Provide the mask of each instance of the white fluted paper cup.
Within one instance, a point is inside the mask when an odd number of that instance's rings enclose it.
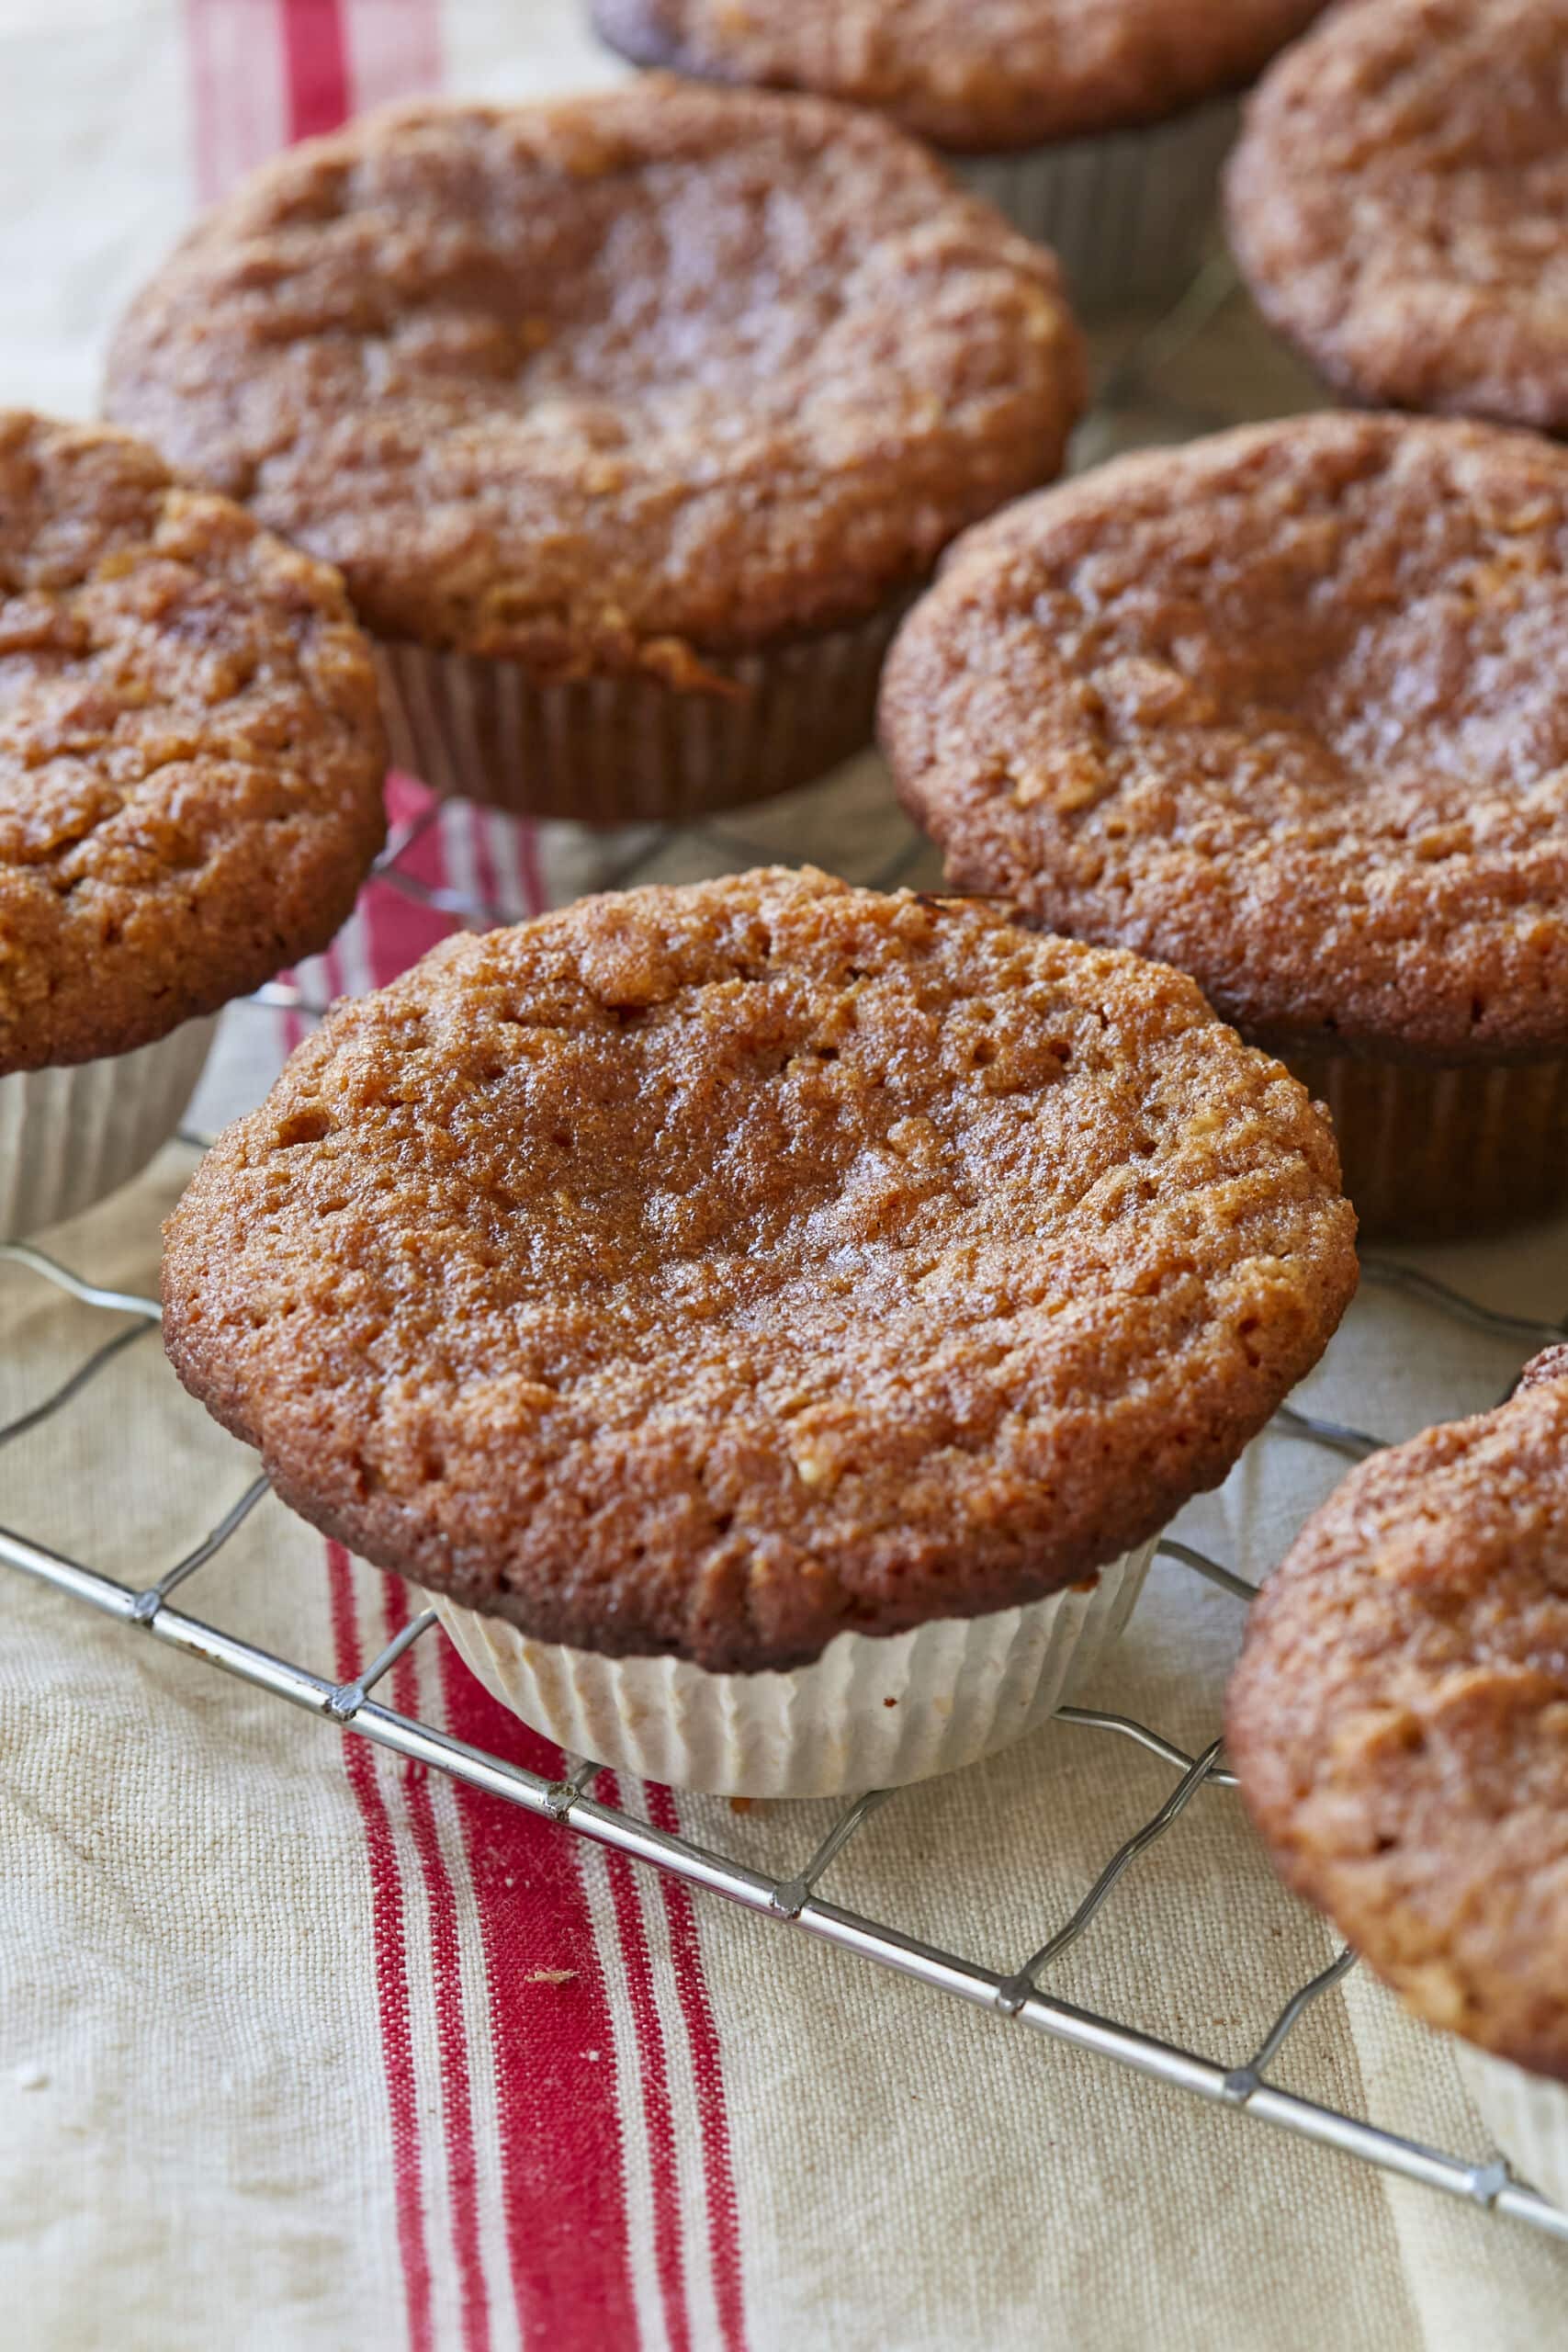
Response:
[[[764,798],[816,780],[872,744],[878,683],[888,644],[910,600],[900,597],[861,623],[755,653],[704,659],[722,691],[679,690],[654,677],[608,677],[541,684],[518,662],[383,639],[375,648],[393,767],[408,770],[437,791],[539,820],[564,820],[600,828],[636,822],[677,823]]]
[[[1551,2201],[1568,2211],[1568,2086],[1529,2072],[1468,2043],[1455,2042],[1461,2075],[1498,2148],[1517,2174]]]
[[[820,1797],[907,1784],[966,1766],[1018,1739],[1043,1723],[1098,1664],[1130,1618],[1154,1553],[1152,1542],[1104,1566],[1092,1587],[1069,1589],[1033,1604],[965,1620],[944,1619],[891,1637],[841,1633],[814,1664],[787,1672],[715,1673],[673,1657],[615,1657],[531,1639],[506,1623],[429,1596],[463,1659],[502,1704],[570,1752],[660,1783],[733,1797]]]
[[[1026,235],[1052,246],[1059,257],[1074,307],[1089,320],[1176,300],[1197,272],[1215,217],[1221,168],[1235,136],[1239,117],[1236,100],[1227,98],[1198,107],[1160,125],[1055,142],[1015,153],[947,158],[963,183],[991,201]]]
[[[8,1074],[0,1080],[0,1238],[16,1239],[85,1210],[133,1179],[174,1134],[202,1072],[217,1025],[215,1018],[187,1021],[163,1038],[134,1051],[83,1063]]]

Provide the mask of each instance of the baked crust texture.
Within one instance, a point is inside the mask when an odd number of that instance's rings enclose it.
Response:
[[[266,1104],[218,1140],[167,1227],[164,1336],[178,1374],[227,1427],[257,1446],[286,1500],[367,1556],[545,1640],[743,1671],[807,1663],[841,1630],[877,1634],[1028,1602],[1085,1577],[1158,1529],[1191,1493],[1214,1484],[1325,1346],[1355,1285],[1354,1231],[1328,1127],[1288,1073],[1214,1021],[1192,983],[1168,969],[1018,929],[985,906],[856,890],[818,873],[768,869],[724,881],[592,899],[516,929],[449,939],[386,991],[340,1007],[295,1056]]]
[[[1457,422],[1331,413],[1282,421],[1122,459],[1015,507],[962,540],[896,640],[883,681],[880,729],[904,801],[943,848],[954,887],[1001,895],[1042,924],[1168,960],[1193,974],[1219,1012],[1281,1051],[1307,1043],[1449,1062],[1539,1057],[1568,1048],[1568,452],[1528,434]]]
[[[135,1049],[264,982],[285,965],[324,947],[347,914],[381,840],[385,748],[372,655],[335,572],[285,546],[231,502],[180,483],[151,448],[119,432],[0,411],[0,1072],[73,1063]]]
[[[1054,262],[892,126],[818,100],[715,91],[658,76],[596,96],[511,107],[425,103],[367,118],[274,161],[205,220],[130,308],[110,354],[108,405],[177,461],[344,571],[361,618],[381,637],[520,662],[539,680],[651,672],[682,687],[712,688],[702,658],[786,642],[862,619],[919,582],[957,530],[1055,473],[1086,394],[1085,356]]]
[[[1251,1815],[1287,1882],[1318,1905],[1419,2017],[1531,2070],[1568,2081],[1568,1349],[1554,1348],[1529,1368],[1515,1398],[1495,1411],[1432,1430],[1358,1467],[1310,1522],[1256,1603],[1228,1700],[1227,1744]]]
[[[1568,428],[1568,0],[1379,0],[1379,6],[1340,7],[1272,68],[1249,104],[1245,131],[1227,171],[1227,209],[1232,243],[1260,309],[1339,391],[1356,401],[1491,418],[1557,431]]]
[[[634,61],[728,82],[811,91],[881,111],[941,147],[960,152],[996,152],[1156,122],[1247,82],[1318,14],[1324,0],[1212,0],[1200,9],[1173,7],[1168,0],[593,0],[594,22],[603,38]]]

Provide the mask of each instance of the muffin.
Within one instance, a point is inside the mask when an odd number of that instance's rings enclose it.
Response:
[[[181,485],[149,447],[118,432],[0,411],[0,1238],[73,1215],[133,1176],[173,1133],[203,1065],[217,1010],[296,957],[322,948],[347,912],[381,839],[384,750],[373,663],[335,574],[279,543],[231,502]]]
[[[893,128],[823,102],[717,93],[658,78],[607,96],[513,108],[420,104],[291,150],[208,217],[131,309],[110,356],[108,404],[186,466],[341,570],[378,650],[396,760],[436,786],[524,812],[593,822],[684,818],[808,781],[870,741],[879,666],[898,612],[956,530],[1055,472],[1084,396],[1084,358],[1053,265]]]
[[[1350,401],[1465,414],[1564,432],[1568,420],[1568,0],[1385,0],[1337,11],[1271,70],[1252,103],[1226,181],[1229,227],[1238,263],[1264,315]]]
[[[1416,2015],[1470,2044],[1465,2070],[1505,2147],[1548,2194],[1568,2202],[1568,1348],[1554,1347],[1528,1368],[1516,1396],[1497,1410],[1426,1433],[1359,1466],[1315,1515],[1256,1604],[1228,1699],[1226,1745],[1250,1813],[1285,1881],[1322,1909]]]
[[[1194,1491],[1215,1484],[1325,1344],[1354,1287],[1353,1215],[1339,1194],[1332,1135],[1293,1080],[1215,1022],[1190,980],[1132,957],[1020,931],[983,906],[853,889],[818,872],[769,869],[718,882],[593,898],[515,929],[449,938],[388,989],[336,1009],[260,1109],[218,1139],[166,1228],[164,1334],[178,1375],[228,1429],[258,1448],[281,1496],[320,1528],[431,1589],[466,1658],[518,1713],[571,1749],[662,1781],[743,1794],[813,1794],[911,1780],[971,1759],[1027,1730],[1096,1659],[1132,1606],[1156,1532]]]
[[[946,153],[962,176],[1031,234],[1058,250],[1077,306],[1091,314],[1177,296],[1197,266],[1213,211],[1217,174],[1235,132],[1235,108],[1226,95],[1246,83],[1317,14],[1324,0],[1212,0],[1201,9],[1177,13],[1165,0],[593,0],[592,19],[604,39],[631,59],[717,80],[810,91],[874,109]]]
[[[1002,895],[1035,922],[1176,963],[1247,1037],[1281,1057],[1332,1109],[1348,1191],[1367,1232],[1459,1233],[1559,1207],[1568,1196],[1568,452],[1532,436],[1470,424],[1347,414],[1299,418],[1121,459],[967,536],[902,631],[886,673],[882,733],[904,800],[942,846],[953,886]]]

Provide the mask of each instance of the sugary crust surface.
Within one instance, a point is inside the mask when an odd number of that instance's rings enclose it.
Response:
[[[596,898],[515,930],[450,939],[387,991],[341,1008],[293,1059],[266,1104],[219,1139],[166,1229],[165,1337],[178,1374],[225,1424],[258,1447],[287,1500],[370,1557],[546,1638],[614,1653],[674,1652],[715,1669],[784,1668],[812,1659],[842,1629],[876,1633],[1024,1602],[1093,1573],[1215,1481],[1322,1350],[1355,1285],[1353,1227],[1328,1127],[1288,1074],[1215,1023],[1191,983],[1169,970],[1021,931],[980,906],[857,891],[818,873],[772,869],[721,882]]]
[[[1052,257],[953,184],[933,158],[887,124],[815,100],[716,92],[655,76],[615,93],[513,108],[426,104],[367,119],[271,164],[202,223],[131,308],[110,355],[108,405],[180,462],[344,571],[359,615],[379,634],[522,661],[542,678],[645,670],[701,686],[701,655],[781,641],[860,618],[920,579],[955,531],[1055,472],[1085,395],[1084,357]]]
[[[878,109],[940,146],[961,152],[1000,150],[1157,121],[1247,81],[1318,13],[1324,0],[1211,0],[1201,8],[1178,8],[1168,0],[593,0],[594,24],[606,41],[637,62],[729,82],[813,91]]]
[[[372,658],[335,574],[279,543],[231,502],[180,485],[150,448],[120,433],[0,411],[0,1072],[130,1051],[261,983],[291,960],[324,946],[347,913],[382,837],[383,741]]]
[[[1568,2081],[1568,1350],[1555,1349],[1532,1367],[1516,1397],[1498,1410],[1427,1433],[1358,1467],[1314,1518],[1256,1604],[1228,1702],[1227,1744],[1251,1815],[1286,1880],[1321,1908],[1419,2016],[1523,2065]]]
[[[1568,0],[1384,0],[1338,10],[1271,69],[1249,107],[1245,133],[1228,168],[1227,209],[1235,251],[1261,309],[1337,388],[1354,399],[1560,429],[1568,427]]]
[[[1273,424],[1118,461],[1015,508],[964,539],[897,639],[883,683],[881,730],[905,801],[943,847],[955,886],[1005,895],[1043,924],[1165,958],[1193,974],[1221,1013],[1273,1042],[1314,1040],[1448,1059],[1561,1051],[1568,1043],[1568,451],[1497,427],[1373,415],[1322,415]]]

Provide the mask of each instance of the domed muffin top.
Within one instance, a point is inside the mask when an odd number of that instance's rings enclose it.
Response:
[[[0,411],[0,1071],[77,1062],[134,1049],[263,982],[287,963],[324,947],[346,914],[381,840],[384,748],[372,658],[335,573],[278,542],[231,501],[183,486],[152,450],[120,432]]]
[[[538,1636],[611,1653],[674,1653],[713,1668],[785,1668],[813,1659],[840,1630],[882,1633],[1027,1602],[1094,1573],[1219,1477],[1324,1347],[1355,1284],[1353,1227],[1328,1127],[1292,1079],[1213,1019],[1193,984],[1168,969],[1017,929],[983,906],[852,889],[819,874],[766,870],[730,880],[589,899],[514,930],[450,939],[387,990],[336,1009],[260,1109],[219,1138],[167,1227],[165,1337],[179,1376],[262,1455],[287,1501],[368,1556]]]
[[[1568,419],[1568,0],[1379,0],[1379,5],[1338,9],[1271,70],[1253,100],[1228,175],[1228,220],[1235,253],[1263,312],[1343,394],[1357,401],[1486,417],[1561,431]]]
[[[700,684],[702,658],[858,620],[921,577],[954,531],[1055,472],[1083,399],[1084,359],[1052,258],[952,183],[930,154],[886,123],[817,100],[715,92],[658,77],[588,98],[511,107],[423,104],[373,117],[288,153],[208,216],[132,306],[110,355],[108,406],[182,464],[344,571],[361,617],[380,635],[523,661],[541,678],[642,670]]]
[[[728,82],[813,91],[879,110],[940,146],[958,151],[995,151],[1131,127],[1164,119],[1248,80],[1319,12],[1324,0],[1207,0],[1201,8],[1174,8],[1170,0],[593,0],[594,25],[608,42],[637,61]]]
[[[964,538],[896,640],[882,686],[882,735],[906,802],[943,847],[954,885],[1003,895],[1041,923],[1168,960],[1194,975],[1219,1012],[1273,1043],[1332,1042],[1451,1059],[1562,1051],[1568,1043],[1568,450],[1495,427],[1378,415],[1325,415],[1287,420],[1124,458],[1017,506]]]
[[[1511,1401],[1491,1413],[1431,1430],[1359,1466],[1314,1516],[1257,1602],[1229,1698],[1227,1743],[1249,1809],[1285,1878],[1323,1909],[1417,2015],[1521,2064],[1568,2081],[1568,1349],[1538,1358]]]

